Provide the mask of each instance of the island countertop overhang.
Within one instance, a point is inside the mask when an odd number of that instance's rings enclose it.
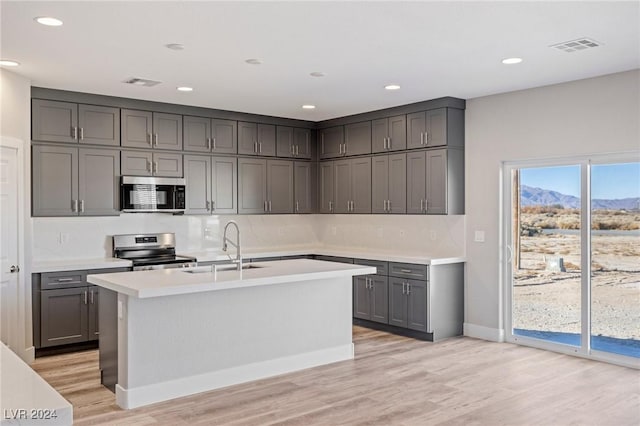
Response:
[[[292,282],[297,282],[372,274],[376,273],[375,267],[305,259],[286,260],[252,263],[256,267],[239,272],[234,270],[230,271],[220,271],[214,276],[213,272],[195,273],[190,273],[181,268],[159,270],[112,273],[107,274],[87,275],[87,282],[131,297],[142,298],[147,298],[226,290],[258,286],[274,285]]]

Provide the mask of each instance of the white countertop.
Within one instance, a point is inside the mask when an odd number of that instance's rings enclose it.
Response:
[[[0,425],[71,425],[73,421],[73,409],[71,404],[67,401],[53,388],[4,344],[0,341],[0,410],[1,416]]]
[[[121,268],[127,268],[132,266],[131,261],[110,257],[108,258],[97,258],[75,259],[63,259],[40,261],[34,261],[32,264],[32,273],[68,271],[96,269]]]
[[[184,268],[91,275],[87,277],[88,282],[120,293],[139,298],[144,298],[233,289],[248,287],[280,284],[294,282],[372,274],[376,273],[375,267],[305,259],[296,259],[268,262],[251,263],[256,267],[239,272],[234,270],[220,271],[214,275],[210,267],[194,268],[206,272],[190,273]]]
[[[254,249],[243,251],[243,259],[256,258],[293,256],[310,254],[396,262],[429,265],[437,265],[466,262],[466,258],[462,256],[430,256],[425,254],[415,255],[409,255],[386,252],[366,251],[368,250],[321,247],[297,247],[282,249]],[[32,273],[114,268],[131,267],[131,261],[108,257],[109,258],[66,259],[34,261],[32,265]],[[226,253],[220,250],[182,251],[178,250],[178,254],[195,257],[200,262],[229,260]],[[232,249],[231,254],[236,254]]]

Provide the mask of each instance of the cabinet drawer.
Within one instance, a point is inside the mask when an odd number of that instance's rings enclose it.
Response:
[[[422,265],[405,263],[401,263],[389,262],[389,276],[426,281],[428,280],[427,269],[427,265]]]
[[[48,289],[65,288],[77,287],[82,286],[86,286],[86,271],[66,271],[62,272],[41,273],[41,289],[44,290]]]
[[[365,259],[354,259],[354,263],[359,265],[372,266],[377,268],[377,275],[386,276],[388,275],[388,262],[384,261],[371,260]]]

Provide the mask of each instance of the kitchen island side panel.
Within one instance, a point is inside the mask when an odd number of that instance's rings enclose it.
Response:
[[[122,317],[119,321],[119,364],[119,377],[116,395],[118,404],[124,408],[129,408],[320,365],[353,358],[351,319],[351,276],[272,285],[141,299],[120,294]]]

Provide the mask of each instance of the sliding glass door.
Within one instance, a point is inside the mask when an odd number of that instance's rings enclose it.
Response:
[[[608,360],[635,363],[640,357],[640,162],[604,162],[600,159],[583,159],[574,163],[552,162],[504,165],[504,206],[503,215],[505,256],[507,340],[514,342]]]

